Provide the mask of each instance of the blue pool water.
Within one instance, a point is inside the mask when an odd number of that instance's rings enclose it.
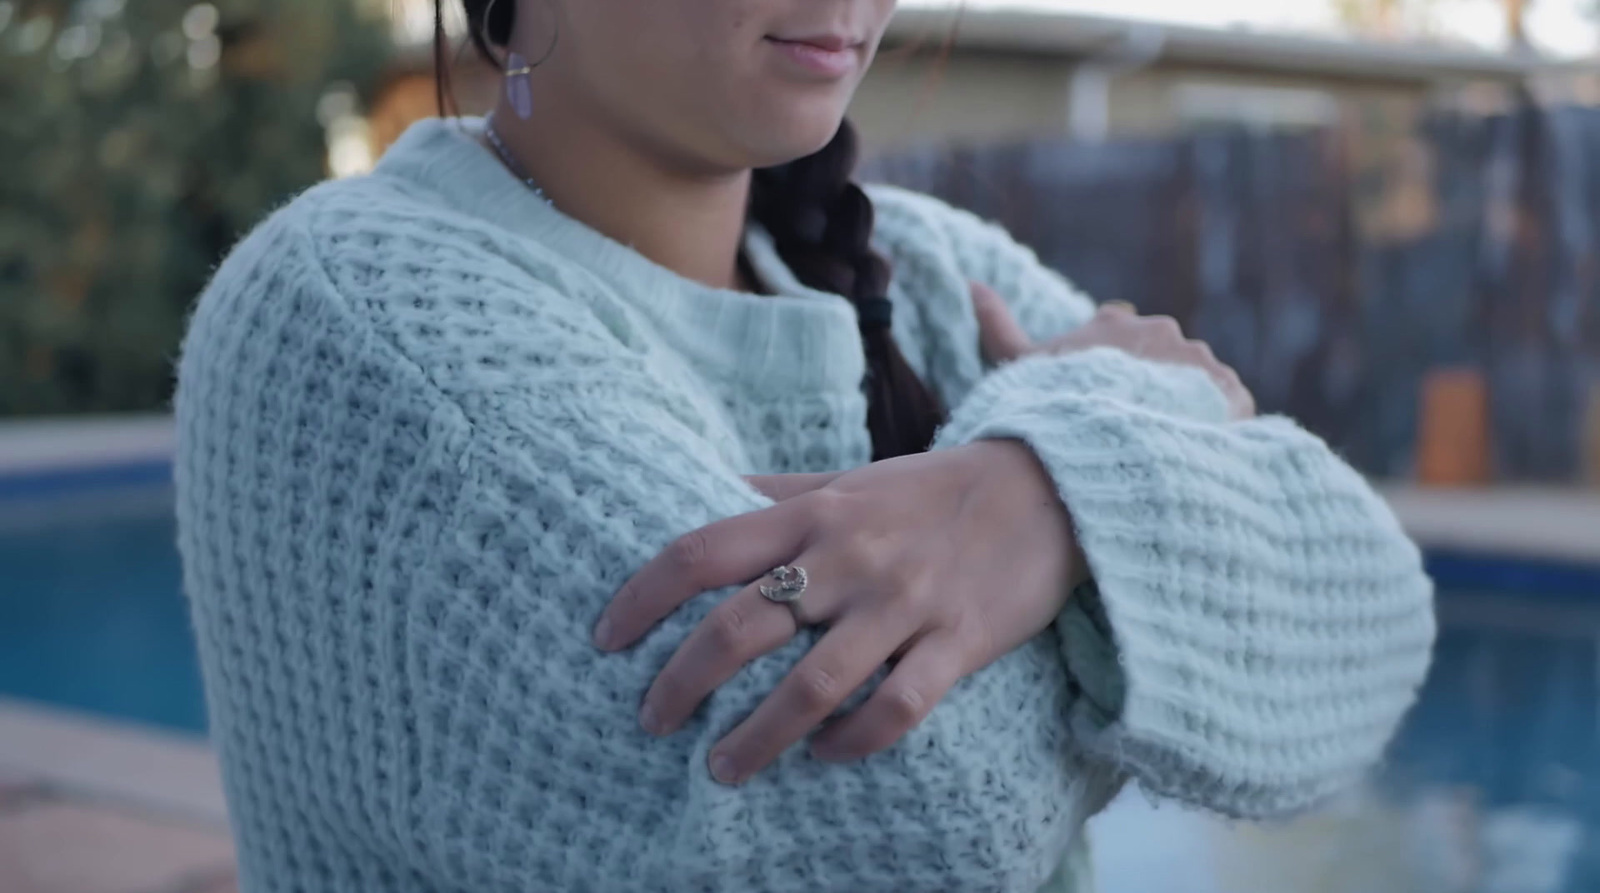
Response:
[[[1397,804],[1445,804],[1402,812],[1419,848],[1460,849],[1466,868],[1450,868],[1447,857],[1425,853],[1415,859],[1436,867],[1410,890],[1600,891],[1600,568],[1523,564],[1474,556],[1436,555],[1430,561],[1440,586],[1442,631],[1430,680],[1377,783],[1382,797]],[[137,510],[97,511],[92,504],[59,515],[43,511],[22,523],[0,524],[0,694],[196,733],[206,728],[203,702],[168,502],[163,495]],[[1495,877],[1529,877],[1527,870],[1544,880],[1498,886]],[[1447,817],[1436,833],[1414,830],[1442,815]]]
[[[132,514],[120,509],[115,520],[87,519],[78,511],[65,518],[40,517],[38,525],[11,525],[0,533],[0,695],[23,698],[196,733],[205,731],[203,696],[186,603],[181,592],[174,523],[167,511]]]

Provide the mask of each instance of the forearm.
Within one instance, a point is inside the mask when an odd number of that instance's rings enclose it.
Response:
[[[984,438],[1009,438],[1027,444],[1038,456],[1071,514],[1101,602],[1072,605],[1057,626],[1067,666],[1088,696],[1075,704],[1075,727],[1084,746],[1140,778],[1145,787],[1233,815],[1260,816],[1301,809],[1346,784],[1376,759],[1410,703],[1426,667],[1433,630],[1430,587],[1417,553],[1378,496],[1317,439],[1280,418],[1226,424],[1160,412],[1124,395],[1060,390],[1066,358],[1041,358],[990,376],[958,410],[937,444],[942,447]],[[1109,627],[1115,650],[1099,631]]]

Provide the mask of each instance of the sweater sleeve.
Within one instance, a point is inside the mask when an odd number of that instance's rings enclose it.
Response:
[[[738,454],[716,438],[677,369],[630,334],[628,318],[560,286],[560,271],[525,271],[436,225],[414,239],[345,232],[319,240],[288,226],[268,227],[222,273],[194,319],[183,362],[182,535],[213,710],[246,877],[264,890],[287,886],[284,866],[345,872],[328,889],[383,887],[382,878],[411,877],[411,889],[811,893],[816,890],[1033,893],[1057,865],[1086,817],[1115,790],[1115,775],[1083,759],[1065,725],[1074,694],[1048,637],[1041,637],[959,684],[922,725],[888,751],[852,765],[821,764],[796,747],[740,788],[715,784],[704,765],[711,746],[759,703],[818,637],[809,631],[720,687],[686,728],[660,741],[640,731],[635,712],[647,686],[685,635],[729,590],[702,594],[626,654],[603,655],[589,645],[591,626],[621,583],[683,532],[770,504],[738,475]],[[319,244],[340,248],[339,263],[318,261]],[[364,249],[408,262],[357,262]]]
[[[1303,809],[1348,784],[1377,761],[1422,684],[1433,640],[1432,588],[1415,549],[1382,499],[1322,441],[1280,416],[1229,423],[1224,397],[1199,370],[1150,362],[1103,348],[1065,356],[1033,356],[988,373],[969,387],[947,380],[945,390],[959,397],[935,448],[1008,437],[1028,444],[1046,467],[1071,514],[1094,576],[1056,623],[1064,663],[1086,696],[1073,702],[1073,726],[1084,746],[1152,791],[1233,816],[1265,817]],[[1088,318],[1089,301],[996,227],[924,197],[891,191],[879,194],[895,217],[920,219],[925,243],[949,259],[943,289],[962,293],[969,278],[993,284],[1036,340],[1061,334]],[[950,312],[934,328],[947,333],[947,351],[977,355],[976,332],[969,315]],[[921,263],[924,288],[939,291],[939,261]]]
[[[1091,565],[1097,598],[1058,623],[1066,664],[1091,696],[1075,702],[1077,731],[1089,749],[1126,770],[1149,790],[1240,817],[1272,816],[1308,807],[1353,781],[1375,763],[1412,702],[1425,673],[1434,632],[1430,587],[1418,554],[1382,500],[1322,442],[1282,417],[1223,424],[1147,409],[1109,394],[1060,389],[1067,367],[1089,365],[1136,375],[1143,364],[1115,351],[1024,360],[991,376],[954,412],[939,448],[986,438],[1015,438],[1028,444],[1050,472]],[[1101,622],[1114,638],[1115,652],[1099,646]]]

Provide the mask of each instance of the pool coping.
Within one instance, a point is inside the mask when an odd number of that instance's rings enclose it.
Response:
[[[48,474],[132,463],[170,461],[177,439],[174,418],[166,414],[127,414],[74,417],[51,417],[0,420],[0,476],[11,477]]]
[[[1377,486],[1410,534],[1426,549],[1482,553],[1505,558],[1537,559],[1600,565],[1600,489],[1514,486],[1448,490],[1423,488],[1401,481],[1377,481]],[[131,490],[170,486],[177,435],[172,416],[158,414],[12,421],[0,421],[0,508],[30,505],[48,499],[112,489]]]
[[[150,814],[159,814],[216,827],[228,827],[228,818],[218,762],[213,746],[204,738],[24,701],[0,697],[0,775],[19,778],[82,799],[135,807]]]
[[[1600,491],[1575,485],[1568,488],[1517,486],[1472,489],[1431,489],[1400,482],[1379,482],[1378,488],[1408,532],[1425,549],[1458,553],[1479,553],[1500,558],[1515,558],[1600,566]]]

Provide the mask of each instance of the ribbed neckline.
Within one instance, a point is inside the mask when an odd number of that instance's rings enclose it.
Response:
[[[688,279],[559,211],[532,193],[477,139],[483,128],[482,118],[434,119],[414,123],[379,161],[375,173],[420,184],[453,209],[522,238],[538,242],[556,256],[582,266],[658,325],[658,333],[696,366],[746,390],[773,393],[859,389],[866,367],[854,309],[844,297],[803,286],[781,260],[768,234],[753,225],[746,233],[745,249],[753,267],[773,296],[716,288]]]

